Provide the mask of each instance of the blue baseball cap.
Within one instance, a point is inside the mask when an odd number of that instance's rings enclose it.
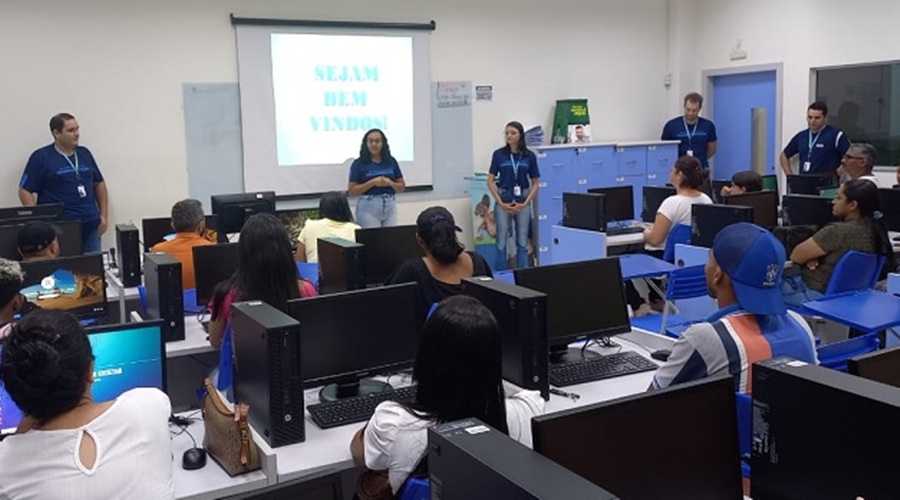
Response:
[[[784,247],[770,232],[752,223],[742,222],[730,225],[720,231],[714,241],[712,251],[716,262],[731,279],[739,305],[749,312],[760,315],[784,314],[787,310],[780,289],[780,284],[786,257]]]

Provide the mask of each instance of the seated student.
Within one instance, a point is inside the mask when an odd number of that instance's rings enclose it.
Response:
[[[875,184],[876,187],[881,187],[878,179],[873,172],[877,150],[873,145],[866,143],[853,143],[843,156],[841,162],[838,172],[841,176],[843,181],[855,179],[860,179],[867,180]]]
[[[417,240],[424,252],[424,257],[416,257],[407,259],[399,265],[386,280],[386,284],[393,284],[413,282],[418,284],[417,295],[417,316],[423,320],[432,305],[450,296],[461,293],[461,279],[476,276],[493,276],[485,259],[479,254],[464,250],[455,233],[462,230],[455,225],[453,215],[444,207],[436,206],[425,209],[417,218]]]
[[[0,443],[0,498],[83,498],[87,499],[122,498],[172,499],[174,495],[172,475],[172,455],[168,423],[171,407],[168,397],[158,389],[140,388],[127,391],[112,401],[94,402],[91,392],[94,356],[86,333],[73,315],[57,310],[33,311],[14,325],[8,338],[4,341],[0,366],[0,380],[12,400],[25,414],[16,432]]]
[[[721,196],[728,196],[738,194],[742,194],[750,192],[758,192],[763,190],[763,180],[761,175],[753,171],[738,171],[732,177],[731,182],[731,186],[724,186],[720,191]]]
[[[876,185],[868,180],[854,179],[841,185],[833,202],[833,214],[842,221],[829,224],[795,247],[790,256],[790,260],[801,266],[799,275],[787,276],[782,281],[781,289],[786,303],[799,306],[804,302],[818,298],[824,293],[836,265],[846,252],[852,250],[887,257],[881,278],[896,268],[891,242],[882,220],[881,209]]]
[[[391,401],[381,403],[367,424],[351,440],[351,452],[355,461],[371,470],[386,470],[392,492],[396,492],[426,452],[427,429],[433,425],[468,418],[477,418],[526,445],[531,447],[531,418],[543,412],[544,402],[537,391],[522,390],[509,397],[505,397],[501,374],[502,356],[500,328],[492,313],[476,299],[466,296],[455,296],[442,301],[425,324],[413,370],[413,381],[417,384],[416,401],[408,406]]]
[[[750,223],[737,223],[726,227],[716,236],[705,269],[708,290],[711,297],[715,298],[720,309],[705,322],[696,324],[688,328],[674,345],[671,354],[655,375],[650,390],[724,373],[733,375],[737,392],[751,393],[752,363],[780,356],[786,356],[809,363],[818,363],[813,334],[804,319],[796,313],[787,310],[779,290],[779,284],[785,260],[784,247],[769,231]]]
[[[299,235],[297,249],[295,256],[296,260],[302,262],[317,262],[317,242],[319,238],[330,237],[338,237],[355,242],[355,231],[361,227],[354,223],[352,213],[349,206],[346,195],[338,192],[328,192],[323,195],[319,203],[320,220],[307,220]]]
[[[4,338],[8,333],[9,327],[14,318],[15,314],[19,312],[24,302],[24,296],[20,293],[24,280],[23,274],[20,266],[18,262],[8,260],[0,258],[0,339]]]
[[[58,227],[43,221],[34,221],[26,224],[20,231],[17,238],[18,251],[23,257],[23,262],[27,262],[51,260],[58,258],[60,251],[58,237],[60,233]]]
[[[206,229],[205,224],[205,217],[201,201],[194,199],[185,199],[174,204],[171,211],[171,226],[176,233],[174,239],[157,243],[151,248],[151,252],[164,252],[168,253],[182,264],[182,284],[184,290],[195,289],[195,283],[192,247],[215,244],[204,237]]]

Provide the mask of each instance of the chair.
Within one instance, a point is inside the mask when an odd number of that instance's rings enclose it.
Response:
[[[673,301],[700,297],[704,297],[708,294],[704,266],[691,266],[675,269],[669,275],[669,280],[665,298],[666,302],[662,315],[650,315],[632,319],[632,325],[641,328],[651,331],[657,331],[662,335],[666,335],[677,338],[694,321],[676,314],[670,314],[670,310],[673,306]],[[661,318],[658,327],[656,324],[657,318]]]
[[[878,350],[880,346],[880,341],[877,332],[873,332],[845,340],[824,345],[817,348],[817,353],[819,360],[821,366],[844,372],[847,372],[847,364],[850,358]]]
[[[674,263],[674,252],[676,244],[690,244],[691,240],[691,226],[686,224],[677,224],[670,232],[667,237],[666,244],[664,249],[663,260],[670,263]]]
[[[319,263],[301,262],[297,262],[296,266],[300,277],[313,283],[318,291],[319,283]]]
[[[835,294],[874,288],[885,262],[885,257],[856,251],[848,251],[841,258],[836,265],[830,278],[824,294],[826,296]]]
[[[429,480],[422,478],[409,478],[404,484],[397,496],[401,500],[431,500],[431,495],[430,484]]]
[[[739,440],[739,449],[741,457],[742,467],[742,475],[746,478],[750,478],[750,471],[749,462],[751,453],[752,433],[752,397],[744,393],[736,393],[737,417]]]

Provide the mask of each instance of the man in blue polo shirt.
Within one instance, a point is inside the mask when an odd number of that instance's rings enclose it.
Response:
[[[841,130],[826,123],[828,109],[824,102],[816,101],[809,105],[807,112],[808,129],[798,132],[787,145],[780,156],[780,162],[785,174],[789,175],[793,174],[790,160],[794,155],[799,155],[799,174],[834,174],[840,165],[842,158],[849,148],[851,143],[847,136]]]
[[[81,221],[85,253],[101,251],[100,236],[106,231],[108,192],[103,177],[89,149],[79,145],[80,128],[74,116],[61,112],[50,119],[50,128],[55,142],[33,152],[28,161],[19,185],[19,198],[23,205],[64,203],[64,219]]]
[[[715,125],[711,121],[699,116],[703,101],[703,97],[698,93],[690,93],[684,97],[684,115],[670,120],[664,126],[661,137],[662,140],[680,140],[678,156],[695,156],[704,168],[709,169],[709,160],[715,154],[717,147],[717,137]]]

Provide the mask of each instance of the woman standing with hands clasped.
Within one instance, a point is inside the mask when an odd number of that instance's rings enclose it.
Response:
[[[508,269],[506,247],[510,226],[515,223],[516,261],[516,268],[527,268],[527,246],[531,216],[531,203],[538,191],[537,182],[540,176],[536,155],[526,147],[522,123],[511,121],[505,127],[506,145],[493,153],[488,178],[488,188],[495,199],[496,239],[497,256],[494,270],[503,270]]]
[[[364,228],[393,226],[397,224],[397,214],[395,193],[405,191],[405,183],[398,163],[391,155],[387,139],[380,129],[372,128],[364,135],[360,149],[360,155],[351,165],[349,177],[348,191],[350,196],[360,196],[356,206],[356,219],[358,224]]]

